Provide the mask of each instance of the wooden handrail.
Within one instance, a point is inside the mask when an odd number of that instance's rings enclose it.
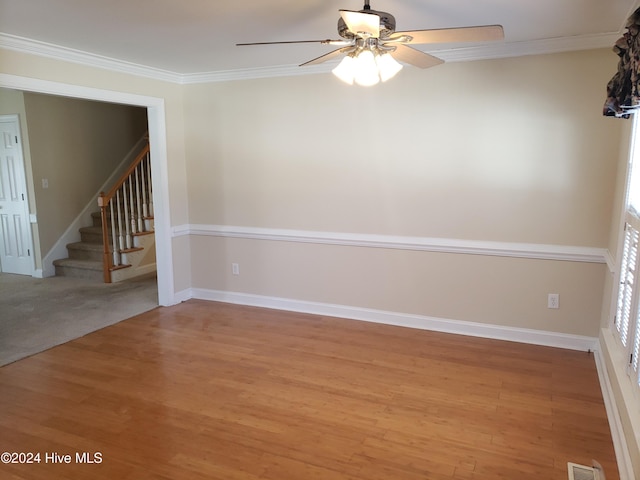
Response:
[[[105,283],[111,283],[111,271],[113,266],[111,252],[109,248],[108,219],[107,209],[111,201],[118,191],[129,178],[143,160],[150,153],[150,146],[148,140],[146,144],[131,164],[107,193],[101,192],[98,197],[98,205],[100,209],[102,228],[103,252],[103,277]],[[119,248],[114,242],[113,249]]]
[[[98,202],[100,207],[102,230],[103,252],[103,275],[104,283],[111,283],[111,256],[109,251],[108,240],[107,222],[108,222],[106,211],[106,204],[103,205],[101,202],[103,199],[101,192]]]
[[[132,163],[122,175],[119,179],[109,191],[108,193],[104,194],[101,191],[100,197],[103,197],[105,200],[105,205],[112,199],[116,192],[124,183],[131,174],[150,150],[149,142],[147,143],[141,151],[136,157]]]

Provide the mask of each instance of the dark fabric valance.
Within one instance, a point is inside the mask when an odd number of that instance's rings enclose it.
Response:
[[[628,19],[626,25],[627,32],[614,45],[613,50],[620,58],[617,72],[609,82],[607,86],[607,98],[604,105],[603,115],[629,119],[630,114],[640,108],[640,21],[640,7]]]

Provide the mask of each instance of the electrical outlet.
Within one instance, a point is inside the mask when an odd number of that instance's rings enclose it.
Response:
[[[233,275],[239,275],[239,264],[237,263],[232,263],[232,271]]]
[[[559,307],[559,294],[550,294],[552,293],[548,294],[548,308],[551,309],[558,309]]]

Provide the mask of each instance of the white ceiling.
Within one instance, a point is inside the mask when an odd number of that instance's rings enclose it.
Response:
[[[291,73],[297,70],[320,71],[315,67],[296,67],[301,63],[329,52],[336,47],[315,44],[236,47],[241,42],[337,39],[338,9],[361,10],[363,0],[246,0],[237,2],[217,0],[0,0],[0,46],[77,61],[135,70],[139,73],[188,80],[260,76]],[[491,24],[503,24],[506,41],[487,45],[419,45],[419,49],[452,61],[607,47],[611,46],[623,32],[626,19],[640,4],[637,0],[371,0],[372,9],[388,12],[395,16],[398,30],[413,30]]]

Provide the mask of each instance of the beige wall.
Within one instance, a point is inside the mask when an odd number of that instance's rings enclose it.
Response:
[[[320,231],[601,247],[608,245],[622,123],[601,116],[604,86],[615,70],[617,57],[608,51],[592,51],[443,65],[425,72],[407,68],[391,82],[371,89],[344,86],[328,75],[185,86],[185,112],[190,223]],[[597,264],[367,249],[200,237],[191,240],[194,287],[227,290],[591,336],[598,336],[606,266]],[[547,309],[547,293],[561,293],[561,310]],[[231,276],[230,262],[241,263],[242,275]]]
[[[320,75],[187,86],[185,90],[185,115],[189,176],[190,222],[318,230],[606,247],[620,128],[619,123],[602,117],[603,89],[616,64],[616,56],[606,51],[585,52],[443,65],[427,71],[406,68],[392,82],[370,89],[344,86],[330,75]]]
[[[348,306],[414,315],[590,336],[597,336],[605,265],[574,262],[563,262],[470,255],[408,251],[401,250],[240,239],[196,237],[191,240],[191,251],[198,264],[192,266],[194,287],[337,305]],[[562,308],[555,310],[546,309],[547,294],[560,291]],[[240,275],[231,275],[231,262],[240,264]]]

